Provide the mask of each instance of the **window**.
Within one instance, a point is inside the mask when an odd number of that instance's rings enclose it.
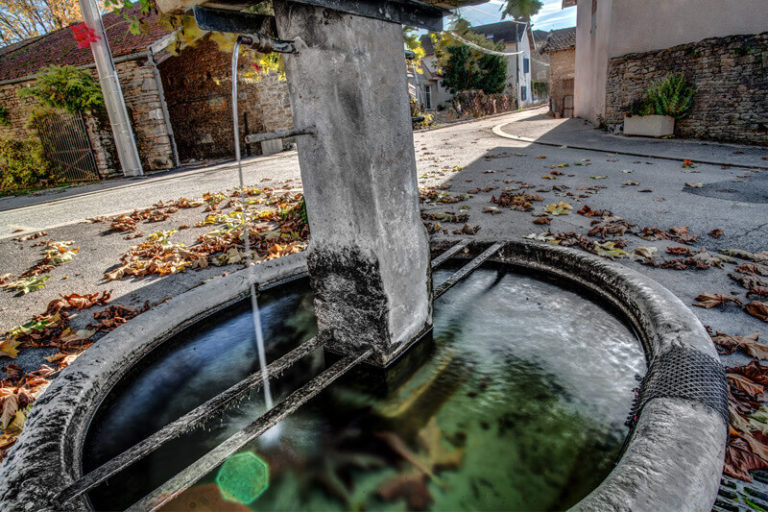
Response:
[[[525,73],[529,73],[530,71],[530,60],[527,58],[523,58],[523,72]]]
[[[521,86],[521,99],[522,101],[526,101],[527,99],[527,90],[526,86]]]
[[[432,109],[432,99],[431,86],[429,85],[425,85],[425,108],[428,109]]]

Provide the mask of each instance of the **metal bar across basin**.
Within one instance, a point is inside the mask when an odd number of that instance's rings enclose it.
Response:
[[[128,511],[137,511],[156,510],[166,504],[207,474],[248,443],[261,435],[314,397],[336,380],[373,353],[373,349],[367,349],[361,353],[345,356],[308,382],[259,418],[230,437],[172,478],[130,507]]]
[[[228,404],[250,391],[260,389],[263,384],[261,371],[257,371],[221,393],[215,396],[120,454],[114,458],[88,473],[60,492],[58,498],[59,503],[65,503],[98,485],[120,471],[149,455],[166,443],[181,436],[201,423],[211,415],[221,410]],[[314,336],[267,366],[269,380],[280,376],[300,359],[317,349],[324,346],[325,342]]]
[[[210,416],[220,411],[230,403],[250,391],[259,390],[263,384],[261,372],[254,372],[246,378],[160,429],[156,432],[97,468],[89,472],[61,491],[56,499],[60,503],[66,503],[95,487],[121,471],[152,453],[168,442],[179,437],[202,423]],[[269,379],[277,378],[302,358],[313,351],[326,345],[327,340],[321,341],[318,337],[313,337],[273,362],[267,368]],[[462,279],[499,249],[490,252],[493,247],[479,256],[450,278],[450,286],[439,288],[435,295],[436,298],[457,282]],[[432,261],[432,268],[436,268],[461,250],[469,245],[469,241],[465,240],[456,244],[441,254]]]
[[[483,252],[465,265],[439,286],[435,290],[433,294],[433,300],[437,300],[441,296],[457,283],[465,278],[473,271],[483,263],[499,251],[505,244],[501,242],[497,242]]]

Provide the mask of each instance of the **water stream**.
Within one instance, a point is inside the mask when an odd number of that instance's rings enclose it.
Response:
[[[232,57],[232,109],[233,117],[235,157],[237,164],[242,212],[243,235],[246,263],[249,273],[253,268],[254,263],[250,246],[250,238],[248,228],[247,197],[244,191],[245,187],[240,147],[239,134],[238,109],[238,64],[241,41],[239,36],[234,46]],[[257,294],[252,276],[249,276],[250,288],[250,297],[254,330],[256,338],[259,362],[262,376],[266,410],[271,409],[274,405],[267,369],[266,356],[264,346],[264,339],[259,310]],[[263,435],[273,439],[279,435],[279,424]]]

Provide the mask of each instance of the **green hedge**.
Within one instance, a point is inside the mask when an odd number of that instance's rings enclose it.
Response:
[[[54,169],[44,156],[42,145],[38,139],[17,140],[11,139],[0,139],[0,191],[5,191],[30,187],[38,184],[41,180],[54,178]]]

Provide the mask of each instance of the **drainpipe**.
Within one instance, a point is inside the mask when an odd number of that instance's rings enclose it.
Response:
[[[179,159],[177,147],[168,109],[164,93],[164,89],[162,83],[161,78],[157,64],[154,58],[154,52],[150,46],[148,60],[151,65],[159,96],[164,120],[168,134],[172,151],[174,166],[179,167]]]
[[[142,176],[143,172],[134,137],[111,52],[99,10],[94,0],[79,0],[82,14],[86,25],[94,30],[100,40],[90,43],[99,77],[119,159],[125,176]]]

